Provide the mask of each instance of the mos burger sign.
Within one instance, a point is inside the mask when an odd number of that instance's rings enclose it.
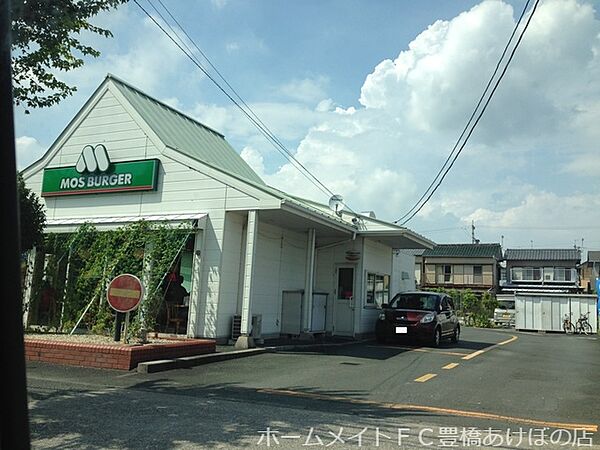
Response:
[[[48,168],[44,170],[41,196],[46,197],[82,194],[155,190],[157,185],[159,160],[155,159],[111,163],[106,147],[98,143],[94,148],[91,144],[84,147],[75,166],[58,168]]]
[[[144,291],[143,286],[138,277],[130,274],[123,274],[116,277],[109,283],[107,291],[107,301],[112,308],[118,312],[127,313],[137,308],[143,296]]]

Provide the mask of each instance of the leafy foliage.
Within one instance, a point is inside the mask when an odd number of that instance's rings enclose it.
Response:
[[[490,319],[493,315],[494,310],[497,306],[497,300],[493,294],[486,292],[479,296],[474,293],[469,289],[463,290],[437,288],[432,291],[445,293],[453,298],[459,315],[464,317],[466,325],[487,328],[492,327],[492,323]]]
[[[88,45],[84,44],[78,39],[82,32],[88,32],[106,37],[113,37],[109,30],[91,24],[88,20],[100,12],[114,8],[127,0],[12,0],[11,5],[12,29],[12,54],[13,92],[14,100],[17,105],[22,104],[29,108],[48,107],[71,95],[77,90],[76,86],[71,86],[56,77],[55,71],[68,71],[84,65],[83,56],[99,57],[100,52]]]
[[[37,195],[26,186],[20,173],[17,176],[17,188],[19,200],[20,214],[20,243],[22,252],[28,251],[43,241],[43,231],[46,220],[44,209]]]
[[[49,321],[54,326],[66,331],[70,331],[90,303],[90,306],[82,322],[85,327],[95,333],[106,334],[112,331],[114,324],[114,313],[105,300],[106,288],[109,281],[118,274],[129,273],[138,276],[142,281],[147,294],[140,308],[135,311],[130,331],[132,335],[143,330],[154,329],[161,304],[163,300],[163,280],[191,232],[190,228],[153,225],[144,220],[110,231],[99,231],[90,224],[82,225],[73,235],[51,234],[46,236],[45,251],[50,256],[47,260],[44,278],[55,294],[55,303],[60,304]],[[65,267],[69,263],[68,275]]]

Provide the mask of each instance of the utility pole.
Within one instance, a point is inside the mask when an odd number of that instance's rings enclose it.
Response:
[[[475,229],[474,222],[472,219],[471,230],[472,244],[476,243],[475,242]]]

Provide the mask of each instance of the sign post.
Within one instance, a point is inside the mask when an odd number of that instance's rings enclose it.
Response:
[[[143,286],[138,277],[130,274],[121,274],[116,277],[109,283],[107,291],[107,300],[109,304],[117,313],[115,328],[115,341],[120,341],[120,331],[123,313],[125,313],[125,325],[124,329],[125,337],[124,339],[127,344],[127,331],[129,320],[129,312],[137,308],[143,296],[144,291]]]

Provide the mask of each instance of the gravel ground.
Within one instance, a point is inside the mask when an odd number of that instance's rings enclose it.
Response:
[[[115,342],[112,336],[108,336],[89,334],[74,334],[72,335],[56,333],[25,333],[25,340],[42,340],[57,341],[71,343],[102,344],[105,345],[126,345],[122,342]],[[173,343],[173,339],[155,338],[148,336],[148,343],[150,344]],[[139,345],[138,340],[133,340],[127,345]]]

